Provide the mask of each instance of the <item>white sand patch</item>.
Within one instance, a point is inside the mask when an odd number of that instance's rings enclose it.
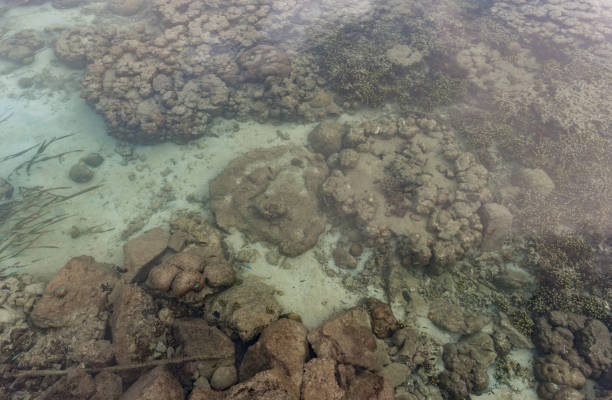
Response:
[[[8,34],[13,34],[24,29],[32,29],[41,31],[47,28],[62,25],[86,25],[92,22],[95,16],[92,14],[87,15],[82,12],[83,9],[79,7],[64,9],[59,9],[52,6],[51,2],[47,2],[41,5],[25,6],[15,7],[9,10],[2,18],[2,24],[9,30]]]
[[[314,248],[296,257],[282,259],[278,266],[269,264],[263,255],[269,250],[260,244],[249,244],[249,248],[256,249],[260,255],[255,261],[248,264],[238,266],[238,276],[248,280],[250,276],[256,276],[279,291],[277,299],[283,308],[283,312],[295,312],[300,315],[305,326],[309,329],[317,327],[331,316],[354,306],[361,297],[357,294],[349,292],[342,284],[340,277],[331,277],[325,273],[315,254]],[[235,249],[239,250],[245,242],[240,233],[234,232],[226,239]]]

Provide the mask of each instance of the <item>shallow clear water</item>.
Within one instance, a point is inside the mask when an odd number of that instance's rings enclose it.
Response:
[[[123,265],[123,243],[157,226],[166,227],[182,213],[195,212],[223,230],[239,276],[261,278],[282,292],[279,300],[286,311],[298,312],[309,329],[368,294],[388,301],[399,318],[412,318],[449,340],[431,324],[427,306],[440,296],[468,308],[489,311],[503,303],[515,317],[533,305],[539,289],[560,290],[567,297],[548,302],[543,308],[578,312],[610,323],[610,252],[612,228],[612,5],[605,1],[500,0],[386,1],[249,0],[237,1],[136,0],[128,1],[0,1],[0,197],[0,272],[30,274],[47,281],[72,257],[85,253],[104,263]],[[556,257],[550,270],[531,258],[535,251],[543,259]],[[401,277],[388,272],[395,261],[411,274]],[[423,304],[400,300],[407,287]],[[453,280],[453,290],[444,291],[445,278]],[[566,272],[574,284],[563,286]]]

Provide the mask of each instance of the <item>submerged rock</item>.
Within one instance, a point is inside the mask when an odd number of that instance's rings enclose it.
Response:
[[[505,240],[509,239],[512,229],[512,225],[513,217],[509,210],[502,205],[494,203],[488,203],[481,210],[481,217],[484,228],[482,248],[485,250],[490,250],[501,246]]]
[[[31,314],[32,321],[39,327],[46,328],[52,327],[56,328],[78,325],[78,316],[95,316],[104,311],[107,303],[108,290],[112,290],[119,280],[116,274],[111,270],[110,265],[96,262],[94,258],[87,256],[80,256],[72,259],[56,274],[46,287],[42,298],[35,306]]]
[[[359,125],[347,127],[336,122],[325,122],[316,127],[309,135],[310,145],[327,158],[332,171],[321,187],[325,204],[359,230],[370,246],[382,246],[394,239],[399,239],[398,251],[404,265],[431,265],[444,268],[451,265],[480,243],[482,227],[477,211],[488,199],[486,187],[487,170],[476,162],[472,154],[460,151],[452,133],[447,131],[433,120],[415,120],[411,118],[384,118],[366,121]]]
[[[268,242],[278,245],[281,252],[289,256],[299,255],[314,246],[325,227],[325,220],[319,206],[318,194],[320,185],[327,176],[327,168],[323,159],[305,149],[297,147],[280,146],[268,149],[254,150],[232,161],[219,176],[210,183],[211,207],[219,227],[227,231],[236,228],[254,239]]]
[[[71,167],[69,174],[70,179],[77,183],[84,183],[89,182],[93,178],[94,172],[89,168],[88,168],[86,164],[82,162],[80,162]]]
[[[207,321],[218,326],[228,335],[238,337],[244,341],[251,340],[265,328],[280,316],[281,308],[274,296],[275,289],[257,281],[253,281],[234,286],[206,300],[205,315]]]
[[[308,339],[318,358],[331,358],[339,363],[352,365],[374,371],[380,370],[381,366],[376,356],[377,343],[373,334],[369,316],[366,310],[359,308],[355,308],[329,320],[319,327],[308,334]]]
[[[184,400],[184,391],[178,379],[164,366],[159,366],[142,376],[133,384],[129,388],[121,397],[122,400],[142,400],[146,399],[151,400]]]
[[[146,232],[135,238],[130,240],[123,246],[124,256],[124,266],[127,270],[123,277],[126,282],[135,282],[145,280],[152,266],[152,262],[158,258],[167,248],[169,237],[169,232],[159,227]]]
[[[304,365],[309,353],[308,344],[306,338],[307,330],[301,323],[288,319],[280,319],[264,329],[257,343],[248,349],[240,366],[240,376],[241,380],[249,379],[257,373],[272,368],[277,368],[285,372],[293,383],[298,393],[302,384],[302,377]]]
[[[36,52],[44,46],[44,41],[40,33],[32,29],[27,29],[18,32],[7,38],[0,41],[0,57],[22,64],[29,64],[33,62]]]
[[[7,200],[11,198],[13,193],[13,187],[8,181],[3,178],[0,178],[0,200]]]

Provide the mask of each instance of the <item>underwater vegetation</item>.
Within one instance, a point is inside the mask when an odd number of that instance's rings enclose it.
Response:
[[[355,102],[371,106],[377,106],[385,102],[396,101],[401,105],[430,111],[436,107],[451,104],[465,94],[467,84],[461,79],[452,77],[437,68],[435,60],[439,55],[433,56],[435,50],[432,44],[422,39],[423,27],[413,28],[407,43],[396,44],[399,40],[390,40],[389,33],[378,28],[377,23],[373,22],[369,24],[356,26],[349,24],[338,30],[316,49],[320,61],[321,69],[329,84],[347,102]],[[407,41],[403,36],[402,41]]]
[[[527,246],[528,253],[526,267],[538,278],[538,287],[534,294],[510,313],[512,324],[520,331],[528,336],[533,334],[536,326],[535,321],[538,317],[547,315],[552,311],[569,312],[600,320],[609,327],[612,326],[612,314],[605,298],[605,292],[610,290],[611,283],[609,272],[605,272],[605,266],[599,266],[590,243],[581,236],[573,235],[562,236],[550,234],[530,241]]]

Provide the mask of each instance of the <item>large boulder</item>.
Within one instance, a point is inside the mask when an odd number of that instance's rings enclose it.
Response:
[[[118,281],[118,277],[112,270],[109,265],[96,262],[94,258],[87,256],[80,256],[72,259],[58,272],[45,288],[43,296],[34,308],[31,314],[32,322],[40,328],[55,328],[80,325],[79,317],[88,316],[94,317],[106,309],[108,292],[112,290]]]
[[[185,356],[190,357],[196,356],[201,357],[209,357],[209,360],[196,361],[185,364],[184,368],[188,373],[197,370],[201,376],[208,378],[212,377],[214,371],[220,367],[227,366],[233,366],[235,355],[235,346],[231,339],[217,328],[209,325],[202,319],[189,318],[176,320],[173,324],[174,336],[179,344],[183,346]]]
[[[218,325],[228,336],[237,337],[246,342],[252,339],[280,316],[281,308],[274,296],[276,290],[264,284],[256,281],[251,281],[236,285],[206,300],[205,311],[205,317],[209,323]]]
[[[300,147],[281,146],[268,149],[254,150],[232,161],[219,176],[210,183],[211,207],[219,227],[227,231],[235,228],[245,233],[255,240],[265,241],[279,246],[281,252],[289,256],[296,256],[313,247],[324,230],[325,220],[319,207],[318,193],[320,185],[327,176],[327,169],[324,159]]]
[[[249,379],[257,373],[271,368],[275,368],[287,372],[298,393],[302,383],[303,368],[309,352],[308,345],[306,338],[307,330],[301,323],[288,319],[280,319],[264,329],[258,341],[248,349],[240,366],[240,376],[241,380]]]
[[[318,358],[330,358],[339,363],[352,365],[374,371],[381,370],[381,365],[376,355],[376,340],[373,334],[369,316],[366,310],[359,308],[355,308],[327,321],[321,326],[308,334],[308,340]]]
[[[302,400],[341,400],[345,398],[345,391],[339,385],[336,378],[336,364],[334,360],[322,358],[314,358],[307,362],[304,367],[303,382],[301,392]]]

